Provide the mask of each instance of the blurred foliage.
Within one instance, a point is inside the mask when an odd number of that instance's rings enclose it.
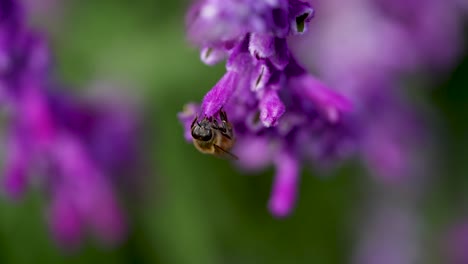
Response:
[[[128,202],[132,231],[127,242],[114,249],[100,247],[95,241],[90,241],[78,252],[67,252],[60,249],[48,235],[44,210],[46,203],[40,193],[31,193],[20,204],[0,199],[0,263],[241,263],[349,263],[357,218],[355,214],[365,196],[362,189],[369,183],[366,175],[353,165],[347,165],[334,175],[317,177],[311,168],[304,168],[300,188],[300,198],[295,213],[287,219],[274,219],[266,209],[273,172],[272,168],[257,175],[249,175],[238,170],[227,161],[200,154],[183,140],[182,128],[175,116],[186,102],[199,100],[224,72],[223,66],[208,67],[199,62],[197,50],[189,45],[184,38],[184,11],[189,2],[171,1],[86,0],[82,1],[62,1],[66,5],[65,14],[53,32],[49,33],[57,62],[57,77],[62,82],[84,89],[93,80],[110,80],[126,86],[132,94],[141,100],[145,119],[145,155],[150,164],[143,176],[150,185],[143,189],[145,200]],[[427,203],[428,213],[437,230],[460,210],[468,185],[467,171],[468,127],[466,116],[468,112],[468,58],[465,59],[446,83],[432,92],[432,100],[444,128],[440,136],[444,147],[441,151],[447,159],[442,162],[447,169]]]

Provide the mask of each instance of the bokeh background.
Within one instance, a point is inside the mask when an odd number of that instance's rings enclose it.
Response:
[[[266,208],[274,169],[253,173],[240,171],[228,161],[201,154],[184,141],[182,128],[176,116],[186,102],[200,100],[224,72],[224,66],[209,67],[199,62],[199,52],[186,41],[184,33],[184,15],[189,1],[130,0],[30,1],[31,25],[48,34],[54,53],[57,70],[56,78],[72,87],[87,89],[93,81],[106,81],[125,88],[138,103],[143,119],[142,151],[144,159],[139,175],[133,175],[142,183],[135,196],[127,199],[126,208],[129,214],[131,230],[128,240],[116,247],[105,247],[89,238],[80,249],[71,252],[62,248],[50,237],[43,208],[45,201],[40,191],[30,193],[21,201],[14,203],[6,199],[0,199],[0,263],[294,263],[351,263],[365,226],[367,208],[376,202],[381,191],[400,194],[399,205],[411,204],[418,216],[418,227],[421,240],[417,249],[423,256],[417,263],[444,263],[444,249],[446,234],[454,224],[468,215],[468,56],[461,57],[458,66],[447,74],[442,74],[432,81],[429,88],[417,90],[415,96],[427,104],[435,125],[431,158],[436,167],[426,171],[428,177],[406,190],[392,190],[373,181],[355,161],[351,161],[331,172],[324,174],[315,169],[313,164],[304,167],[300,187],[300,197],[295,212],[287,219],[275,219]],[[424,189],[415,201],[406,202],[407,192],[417,192],[419,187]]]

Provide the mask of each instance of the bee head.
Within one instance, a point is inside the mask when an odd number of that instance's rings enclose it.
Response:
[[[197,140],[205,141],[209,141],[212,140],[213,136],[212,130],[211,123],[208,119],[205,118],[200,122],[197,121],[193,124],[191,133],[193,138]]]

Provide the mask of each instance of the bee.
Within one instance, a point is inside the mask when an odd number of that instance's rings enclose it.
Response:
[[[201,152],[207,154],[211,154],[218,157],[225,157],[236,160],[239,158],[228,151],[233,147],[235,140],[232,125],[228,120],[225,112],[221,109],[220,113],[221,125],[214,117],[204,117],[200,122],[197,115],[191,125],[191,134],[195,148]]]

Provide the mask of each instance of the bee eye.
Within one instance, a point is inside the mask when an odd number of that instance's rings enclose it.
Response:
[[[195,139],[203,141],[208,141],[212,140],[213,136],[211,129],[207,129],[199,127],[198,127],[192,130],[192,137]]]

